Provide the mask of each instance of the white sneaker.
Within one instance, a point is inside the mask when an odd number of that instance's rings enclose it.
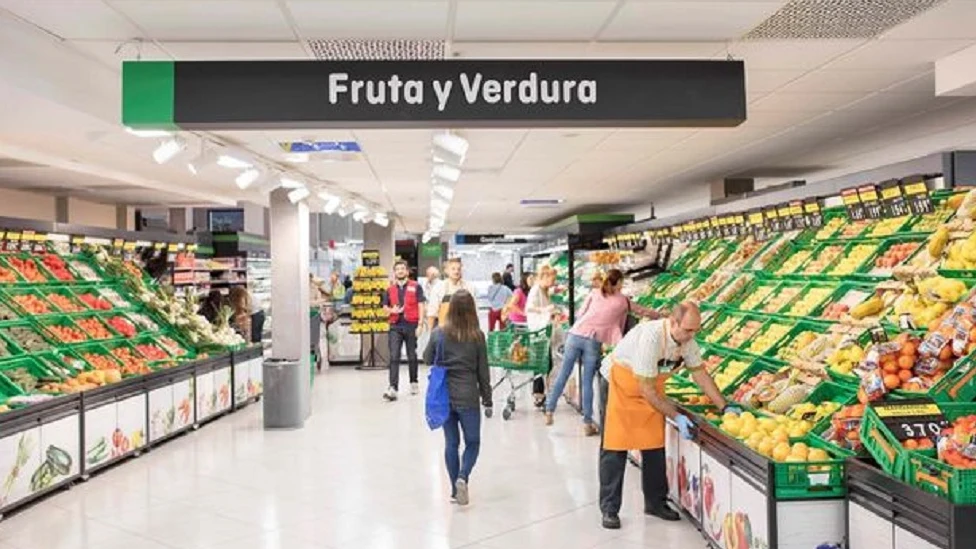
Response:
[[[469,504],[469,497],[468,486],[466,480],[462,479],[458,479],[455,485],[456,489],[456,493],[455,498],[458,504],[462,506]]]
[[[413,382],[415,383],[411,383],[410,389],[412,395],[417,395],[419,392],[419,383]]]
[[[389,387],[385,393],[383,394],[383,398],[388,401],[392,402],[397,400],[397,391],[393,387]]]

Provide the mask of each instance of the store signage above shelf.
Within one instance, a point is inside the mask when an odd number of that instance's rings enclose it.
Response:
[[[585,60],[317,61],[216,61],[210,62],[124,61],[122,124],[136,128],[216,130],[332,128],[441,128],[448,125],[471,127],[733,127],[746,120],[744,69],[743,61],[680,60]]]

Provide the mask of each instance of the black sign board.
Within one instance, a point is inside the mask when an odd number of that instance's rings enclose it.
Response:
[[[851,220],[858,221],[866,218],[864,207],[860,200],[857,188],[850,188],[842,191],[841,195],[843,203],[848,212],[848,216]]]
[[[380,254],[378,250],[372,250],[364,249],[361,253],[361,259],[363,267],[375,267],[380,265]]]
[[[803,212],[807,228],[808,227],[817,228],[823,226],[823,218],[822,205],[820,199],[816,198],[805,199],[803,206]]]
[[[949,424],[945,416],[934,401],[929,398],[919,398],[914,399],[895,401],[884,401],[871,404],[873,410],[884,424],[899,441],[911,439],[927,438],[934,441]]]
[[[788,203],[785,203],[777,206],[777,215],[780,230],[785,231],[791,231],[795,228],[792,212]]]
[[[902,188],[912,214],[919,215],[935,211],[929,195],[927,186],[924,180],[920,177],[906,178],[901,181]]]
[[[516,238],[508,237],[502,234],[457,234],[455,237],[455,244],[525,244],[530,241],[525,238]]]
[[[863,205],[865,217],[869,219],[879,219],[883,217],[883,210],[876,186],[871,184],[858,187],[857,191],[861,204]]]
[[[721,60],[508,60],[260,61],[127,61],[123,63],[123,124],[130,127],[176,127],[192,129],[401,128],[490,127],[733,127],[746,120],[744,62]]]
[[[898,217],[910,215],[911,211],[903,195],[901,186],[899,180],[893,179],[882,182],[878,185],[883,209],[885,217]]]

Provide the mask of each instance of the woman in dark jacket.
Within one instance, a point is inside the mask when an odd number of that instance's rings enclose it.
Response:
[[[452,499],[462,506],[469,502],[468,480],[477,459],[480,448],[481,405],[490,409],[492,405],[492,397],[485,336],[480,329],[474,297],[466,290],[459,290],[452,297],[444,325],[434,330],[424,353],[425,361],[429,364],[443,366],[446,370],[446,378],[452,411],[443,427],[445,439],[445,461],[452,488]],[[465,443],[463,455],[459,460],[461,432]]]

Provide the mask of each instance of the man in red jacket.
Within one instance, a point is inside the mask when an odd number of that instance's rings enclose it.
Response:
[[[425,298],[422,287],[415,281],[408,278],[409,268],[405,261],[399,260],[394,265],[394,281],[382,297],[383,310],[389,315],[390,328],[389,337],[390,358],[389,363],[389,387],[383,396],[388,402],[397,400],[401,352],[401,347],[406,343],[411,389],[411,394],[417,394],[419,390],[418,381],[417,332],[421,319],[425,318],[424,311]]]

